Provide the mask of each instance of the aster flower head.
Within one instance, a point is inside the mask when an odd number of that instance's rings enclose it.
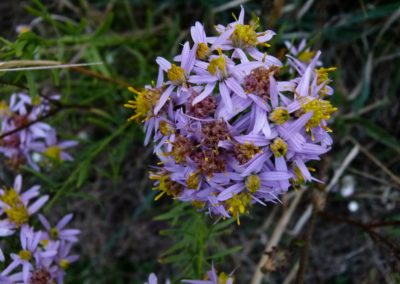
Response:
[[[32,273],[35,269],[34,263],[36,259],[40,257],[50,259],[54,257],[58,253],[54,250],[42,251],[39,246],[41,235],[41,231],[35,232],[30,226],[25,225],[21,228],[20,235],[20,241],[21,249],[17,254],[13,253],[9,256],[11,256],[12,261],[6,268],[3,272],[5,276],[6,275],[14,271],[16,268],[21,267],[22,271],[22,276],[24,283],[28,283],[29,278],[31,277]]]
[[[71,141],[57,142],[57,133],[55,129],[47,123],[40,121],[40,118],[47,114],[51,108],[49,100],[55,101],[59,99],[60,95],[53,95],[46,100],[39,97],[32,98],[28,95],[24,93],[16,93],[11,95],[9,103],[2,101],[0,103],[0,135],[5,135],[0,140],[0,151],[7,159],[6,163],[12,170],[18,170],[21,166],[26,164],[39,172],[41,166],[37,163],[43,161],[43,157],[52,163],[72,160],[72,157],[64,150],[77,145],[77,141]],[[48,162],[44,165],[49,166]]]
[[[73,214],[68,214],[61,219],[55,226],[51,226],[47,219],[43,216],[44,215],[39,214],[39,219],[46,232],[46,240],[50,239],[53,240],[61,240],[74,243],[78,241],[77,237],[80,233],[80,231],[76,229],[67,229],[65,228],[72,219],[73,218]]]
[[[160,284],[158,278],[155,273],[151,273],[148,278],[148,280],[143,284]],[[168,280],[166,280],[165,284],[169,284],[172,283]]]
[[[39,192],[40,186],[37,185],[32,187],[24,192],[22,192],[22,176],[18,175],[15,179],[13,187],[3,187],[0,191],[0,210],[1,214],[6,216],[8,223],[13,227],[18,228],[25,224],[29,222],[29,217],[34,214],[46,203],[48,199],[48,195],[39,196]],[[32,202],[33,199],[37,199]]]
[[[238,223],[241,215],[249,213],[254,203],[265,205],[270,202],[278,202],[281,195],[289,190],[306,182],[316,181],[307,163],[313,160],[319,160],[321,155],[329,151],[332,143],[328,121],[336,109],[328,100],[333,91],[329,74],[333,68],[319,68],[321,51],[312,52],[308,61],[302,61],[293,48],[284,63],[268,53],[268,48],[275,33],[269,30],[261,31],[258,22],[245,23],[245,12],[242,6],[239,17],[226,26],[216,25],[218,36],[208,36],[202,24],[198,22],[190,29],[193,43],[185,42],[181,54],[174,57],[175,63],[161,57],[157,58],[160,70],[156,85],[137,92],[136,98],[125,106],[135,111],[131,119],[144,123],[146,134],[145,144],[154,142],[154,151],[161,162],[151,171],[150,178],[155,182],[154,190],[160,191],[156,199],[166,196],[185,202],[190,202],[198,209],[211,215],[236,218]]]
[[[213,264],[211,270],[207,272],[204,279],[202,280],[183,280],[182,283],[197,284],[233,284],[234,282],[234,278],[232,275],[232,273],[228,275],[227,273],[222,272],[218,274],[214,267],[214,265]]]

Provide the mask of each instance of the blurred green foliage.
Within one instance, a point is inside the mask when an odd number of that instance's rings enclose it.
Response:
[[[59,129],[63,138],[79,139],[81,143],[75,154],[75,162],[62,164],[50,172],[38,173],[24,167],[25,174],[42,183],[43,190],[53,195],[45,210],[49,212],[55,207],[68,210],[77,199],[100,204],[103,202],[84,190],[89,181],[105,179],[118,183],[124,182],[124,165],[135,159],[135,151],[142,151],[143,134],[139,125],[126,122],[130,112],[121,107],[133,95],[126,89],[126,83],[138,87],[151,83],[156,77],[157,67],[154,59],[159,55],[170,58],[177,53],[181,43],[189,37],[188,30],[195,20],[202,20],[210,32],[215,23],[231,22],[231,11],[238,13],[238,6],[222,8],[231,1],[216,0],[210,1],[151,1],[131,0],[109,1],[65,1],[71,4],[61,8],[50,1],[32,0],[26,8],[22,22],[33,21],[37,23],[32,31],[8,38],[0,38],[0,60],[54,60],[66,63],[75,62],[102,62],[102,64],[86,68],[97,75],[89,74],[77,69],[57,69],[38,71],[0,72],[1,95],[3,100],[13,92],[27,89],[33,97],[47,88],[62,93],[62,102],[80,107],[64,109],[48,121]],[[336,139],[340,145],[346,135],[354,136],[362,142],[376,141],[371,150],[384,162],[400,152],[398,113],[393,113],[394,106],[398,105],[400,74],[390,62],[397,59],[399,33],[392,27],[399,24],[398,18],[393,18],[400,4],[395,1],[318,1],[304,14],[300,13],[304,1],[274,1],[249,1],[245,7],[254,20],[259,15],[262,27],[274,28],[278,33],[271,51],[279,53],[285,40],[295,41],[305,37],[313,47],[323,49],[325,63],[339,67],[335,75],[336,91],[332,102],[341,109],[335,120]],[[233,220],[213,223],[183,204],[152,205],[153,192],[148,189],[143,205],[133,209],[132,221],[152,206],[170,209],[155,219],[168,225],[167,229],[160,230],[161,238],[169,238],[172,246],[159,253],[161,265],[171,265],[176,273],[170,275],[175,279],[185,277],[201,277],[213,261],[219,265],[239,250],[239,246],[225,248],[222,241],[225,234],[231,234]],[[156,259],[132,262],[128,258],[121,258],[98,269],[99,259],[84,258],[69,272],[68,283],[141,283],[149,272],[157,268]],[[99,255],[113,249],[123,237],[127,228],[117,228],[104,248],[99,248]],[[340,276],[333,283],[351,283],[348,278]],[[81,251],[85,251],[85,244],[81,243]]]

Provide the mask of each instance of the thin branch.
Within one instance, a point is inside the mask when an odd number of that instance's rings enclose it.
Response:
[[[284,213],[278,222],[273,233],[264,250],[261,258],[258,263],[252,279],[251,284],[259,284],[262,282],[263,274],[264,269],[265,271],[265,266],[268,262],[269,256],[266,252],[270,251],[277,246],[284,232],[287,227],[290,220],[304,193],[304,189],[299,191],[297,191],[294,199],[290,205],[289,209],[284,212]]]
[[[325,218],[340,223],[346,223],[361,229],[370,235],[373,240],[382,242],[384,244],[395,253],[396,258],[400,260],[400,247],[378,233],[371,229],[374,227],[373,224],[366,224],[361,222],[346,218],[334,215],[324,212],[320,212],[320,215]],[[383,224],[378,224],[381,225]]]
[[[301,254],[299,264],[299,268],[297,274],[295,283],[298,284],[303,284],[305,279],[305,274],[308,263],[309,256],[309,252],[311,241],[312,236],[314,231],[317,218],[318,214],[317,206],[314,205],[313,208],[311,217],[305,237],[304,241],[304,245]],[[314,191],[316,190],[315,188]]]
[[[115,79],[104,75],[102,74],[83,67],[71,67],[72,70],[76,71],[89,76],[100,79],[101,80],[116,84],[117,85],[121,87],[126,88],[133,87],[132,84],[129,83],[119,79]]]

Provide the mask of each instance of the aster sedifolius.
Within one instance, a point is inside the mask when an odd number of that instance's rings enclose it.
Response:
[[[126,105],[137,112],[131,118],[144,123],[146,134],[146,144],[152,140],[154,144],[154,151],[160,159],[159,165],[149,176],[155,183],[155,189],[160,191],[156,199],[164,195],[186,202],[192,202],[195,207],[215,215],[238,218],[248,212],[253,203],[274,202],[292,186],[314,180],[307,165],[310,160],[319,160],[320,155],[329,151],[332,143],[327,122],[335,109],[328,100],[333,91],[329,78],[330,68],[318,68],[321,52],[307,50],[310,60],[295,57],[302,53],[288,54],[284,63],[268,53],[268,46],[275,33],[269,30],[258,33],[258,24],[245,24],[243,7],[237,20],[225,26],[216,26],[218,36],[207,36],[202,24],[198,22],[190,29],[193,43],[185,42],[181,53],[175,57],[174,64],[161,57],[156,59],[160,71],[155,86],[147,86],[141,90],[135,90],[136,97]]]

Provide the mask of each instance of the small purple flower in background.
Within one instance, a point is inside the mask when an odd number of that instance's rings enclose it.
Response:
[[[39,219],[46,231],[46,238],[48,239],[57,240],[61,240],[73,243],[77,242],[78,240],[77,236],[80,234],[80,231],[76,229],[65,229],[65,226],[72,220],[73,216],[73,214],[69,214],[63,217],[56,225],[57,226],[52,227],[48,221],[43,215],[39,214]]]
[[[62,283],[68,267],[74,262],[78,260],[79,256],[71,253],[71,250],[78,241],[79,230],[66,228],[73,216],[72,214],[66,214],[53,228],[44,216],[39,215],[40,223],[42,223],[44,230],[36,230],[28,225],[31,221],[35,213],[49,200],[47,195],[40,196],[39,190],[40,186],[34,186],[25,191],[22,191],[22,178],[19,174],[15,179],[13,187],[0,189],[0,217],[6,218],[0,221],[0,237],[3,238],[19,239],[20,249],[15,252],[7,253],[11,257],[6,259],[3,251],[0,247],[0,262],[8,261],[4,265],[5,269],[0,274],[0,283]]]
[[[223,272],[219,273],[218,275],[213,265],[212,267],[213,268],[209,271],[208,271],[204,280],[183,280],[182,283],[197,284],[233,284],[234,282],[234,278],[232,274],[228,275]]]
[[[152,272],[149,276],[148,281],[143,284],[162,284],[160,283],[159,282],[157,276],[153,273]],[[165,284],[169,284],[172,283],[168,280],[166,280]]]
[[[330,85],[329,73],[335,68],[317,68],[321,52],[308,49],[304,40],[297,48],[287,43],[289,51],[286,62],[282,62],[268,52],[269,43],[276,33],[269,30],[257,33],[258,22],[246,24],[244,20],[245,13],[242,6],[238,19],[226,26],[217,25],[218,36],[207,36],[201,23],[197,22],[191,29],[193,44],[185,42],[181,54],[174,57],[179,66],[161,57],[156,58],[160,71],[155,88],[147,86],[141,91],[135,89],[136,97],[124,106],[135,111],[131,119],[144,124],[146,134],[145,145],[152,141],[160,163],[150,174],[155,189],[161,192],[155,197],[168,196],[186,202],[191,202],[195,208],[213,215],[236,218],[238,223],[241,215],[246,214],[254,203],[265,205],[269,202],[278,202],[282,194],[307,182],[316,181],[307,165],[308,161],[319,160],[321,155],[329,151],[332,143],[328,121],[336,108],[331,105],[329,97],[334,92]],[[164,72],[167,73],[168,80],[164,82]]]
[[[50,109],[49,101],[38,97],[33,99],[26,94],[22,93],[11,94],[10,100],[8,104],[3,101],[0,102],[0,117],[1,123],[0,136],[18,129],[18,131],[7,135],[0,140],[0,151],[4,156],[8,158],[7,165],[14,170],[18,170],[21,165],[27,164],[39,172],[41,166],[51,166],[55,163],[73,160],[72,156],[65,151],[65,149],[76,146],[77,141],[69,141],[59,142],[57,139],[57,132],[53,127],[46,123],[38,121],[41,117],[47,114]],[[52,95],[48,100],[58,100],[60,95]]]
[[[56,250],[48,251],[41,251],[39,248],[39,244],[41,236],[41,231],[36,232],[31,228],[25,225],[21,229],[20,237],[21,245],[21,250],[16,254],[11,254],[12,261],[6,268],[3,272],[6,274],[13,271],[20,266],[22,267],[23,282],[27,283],[29,279],[34,268],[32,261],[37,257],[47,258],[51,258],[55,256],[57,252]]]

